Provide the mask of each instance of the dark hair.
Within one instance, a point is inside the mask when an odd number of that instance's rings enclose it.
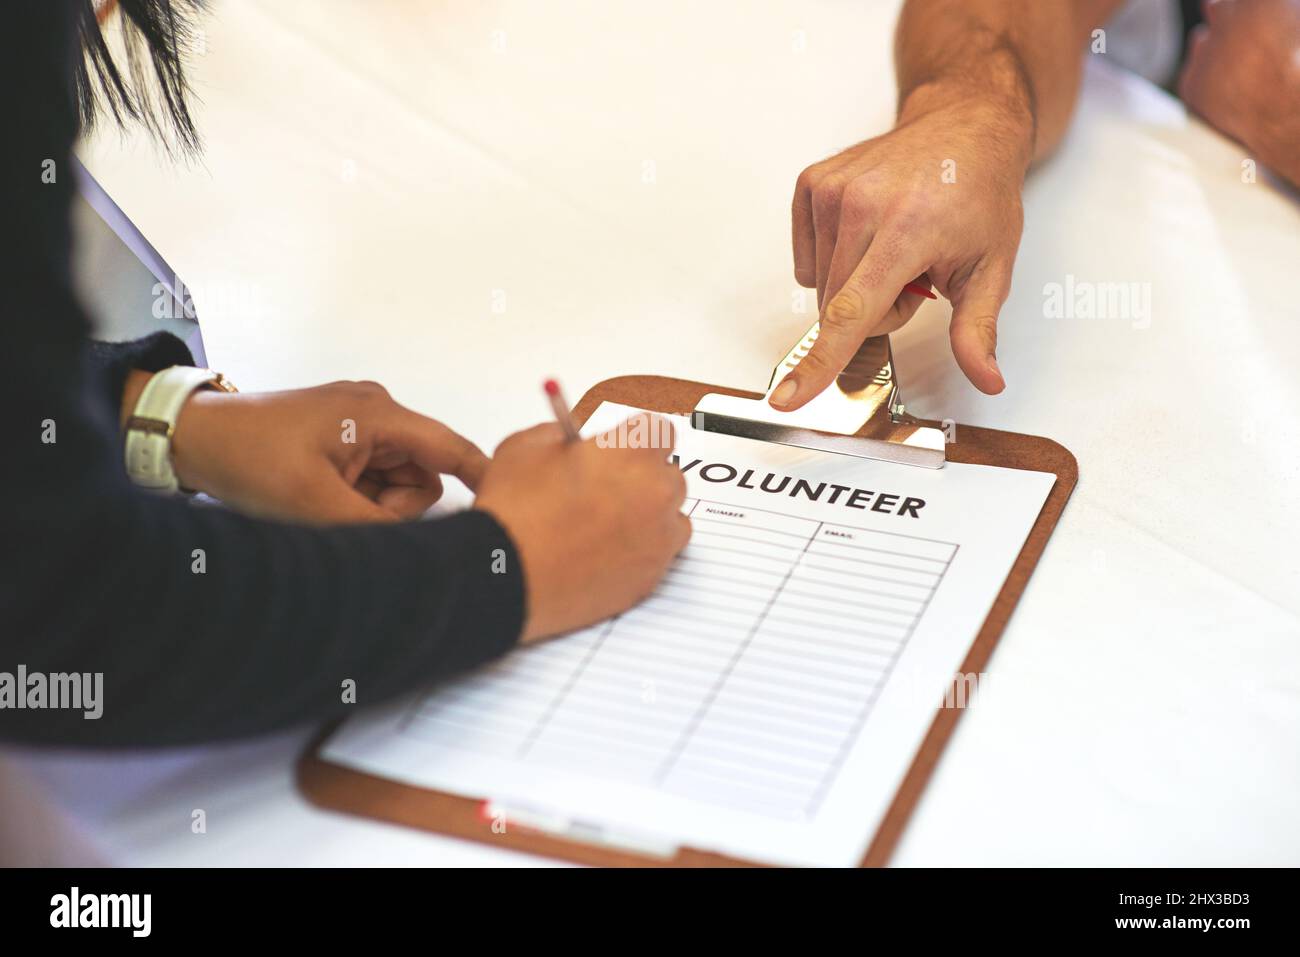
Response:
[[[117,0],[109,15],[119,17],[126,68],[119,67],[101,30],[93,0],[75,0],[79,3],[78,30],[85,56],[76,58],[74,88],[82,130],[92,129],[101,111],[109,114],[120,127],[133,120],[144,124],[168,150],[192,155],[198,151],[201,142],[187,103],[191,93],[183,69],[183,56],[196,36],[195,21],[206,0]]]

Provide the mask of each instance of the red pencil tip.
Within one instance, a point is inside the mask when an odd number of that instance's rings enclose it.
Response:
[[[546,395],[553,397],[558,396],[559,392],[559,383],[554,379],[546,379],[543,385]]]

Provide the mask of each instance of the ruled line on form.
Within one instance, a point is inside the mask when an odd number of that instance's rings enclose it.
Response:
[[[653,595],[625,614],[556,641],[520,651],[478,674],[441,686],[418,702],[402,724],[402,733],[448,747],[480,749],[524,762],[575,768],[707,801],[729,803],[785,818],[813,814],[957,550],[953,544],[693,498],[686,505],[694,525],[693,539]]]

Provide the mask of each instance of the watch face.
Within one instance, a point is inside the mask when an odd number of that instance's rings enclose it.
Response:
[[[221,391],[232,393],[238,392],[236,386],[221,373],[215,373],[215,378],[208,385]]]

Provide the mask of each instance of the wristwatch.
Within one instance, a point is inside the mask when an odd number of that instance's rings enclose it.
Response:
[[[186,366],[173,366],[152,375],[142,391],[125,428],[124,449],[126,471],[131,481],[141,487],[166,494],[175,493],[180,487],[171,460],[171,441],[180,412],[186,400],[198,389],[210,388],[226,392],[236,392],[235,387],[221,374],[211,370]]]

